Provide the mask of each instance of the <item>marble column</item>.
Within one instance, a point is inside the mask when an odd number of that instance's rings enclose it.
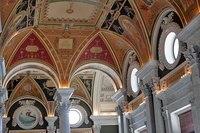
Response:
[[[8,133],[7,123],[10,121],[10,117],[3,117],[3,133]]]
[[[152,77],[152,80],[148,83],[152,91],[153,96],[153,100],[154,110],[155,118],[156,132],[159,133],[165,133],[164,118],[163,120],[162,113],[162,101],[158,98],[155,96],[158,94],[156,93],[160,91],[160,78],[158,77]]]
[[[5,66],[5,62],[3,57],[0,57],[0,133],[2,133],[3,126],[2,123],[2,117],[4,113],[5,109],[5,107],[4,103],[8,98],[7,90],[6,88],[2,88],[2,79],[6,74]]]
[[[3,125],[2,126],[3,117],[2,119],[4,112],[5,114],[5,103],[4,105],[5,102],[8,98],[7,89],[3,88],[2,89],[0,93],[0,133],[2,133]]]
[[[57,116],[52,117],[54,116],[50,117],[52,116],[48,117],[45,117],[46,121],[48,122],[48,126],[47,129],[48,133],[55,133],[56,127],[55,128],[54,123],[57,119]]]
[[[59,116],[60,132],[61,133],[70,133],[70,129],[69,116],[69,112],[72,104],[69,100],[74,91],[74,89],[72,88],[58,88],[54,96],[54,100],[58,102],[59,104],[57,108],[57,111]]]

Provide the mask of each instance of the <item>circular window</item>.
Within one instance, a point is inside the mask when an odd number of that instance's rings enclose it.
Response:
[[[132,95],[134,97],[138,95],[140,89],[139,88],[139,79],[136,75],[136,74],[140,68],[139,62],[137,61],[135,61],[131,63],[128,69],[127,76],[127,95],[130,96]]]
[[[174,69],[172,68],[176,67],[180,60],[181,56],[181,52],[179,50],[179,41],[176,37],[176,34],[181,30],[180,26],[176,23],[175,22],[171,22],[167,24],[162,24],[163,27],[161,35],[159,42],[159,49],[158,47],[159,53],[158,52],[159,60],[159,64],[160,62],[159,68],[163,71],[166,67],[169,70]]]
[[[69,119],[70,125],[75,125],[80,122],[81,118],[81,114],[78,110],[72,109],[70,109],[69,115]]]
[[[89,123],[88,116],[86,111],[83,107],[79,105],[74,105],[76,106],[72,106],[69,112],[69,119],[70,127],[78,127],[82,125],[84,121],[85,124],[88,124]]]
[[[167,36],[165,41],[164,52],[166,60],[169,64],[173,64],[177,58],[178,57],[179,49],[179,42],[177,38],[176,40],[176,34],[174,32],[170,32]]]
[[[137,76],[135,75],[138,70],[135,68],[132,70],[131,77],[131,87],[134,93],[136,93],[138,90],[138,80],[139,80]]]

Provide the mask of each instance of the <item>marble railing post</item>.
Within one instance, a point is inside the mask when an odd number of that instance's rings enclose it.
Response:
[[[128,105],[127,98],[127,93],[125,88],[121,88],[116,92],[115,93],[111,98],[115,101],[116,101],[118,106],[115,109],[118,114],[118,121],[119,133],[128,133],[128,124],[126,122],[125,113],[128,109],[127,103]]]
[[[52,116],[48,117],[45,117],[46,121],[48,122],[48,126],[47,129],[48,133],[55,133],[56,127],[55,128],[54,123],[57,119],[57,116],[52,117],[54,116],[50,117]]]
[[[54,96],[54,100],[58,102],[59,104],[57,110],[59,116],[60,132],[61,133],[70,133],[70,129],[69,116],[69,112],[72,104],[71,103],[69,100],[74,91],[74,89],[72,88],[58,88]]]
[[[194,93],[193,97],[191,99],[192,109],[192,113],[194,126],[195,132],[199,133],[200,131],[200,108],[200,102],[199,104],[200,98],[200,57],[200,37],[199,39],[200,33],[200,13],[198,13],[193,20],[192,20],[178,33],[176,37],[179,39],[180,44],[180,48],[181,52],[182,52],[187,60],[189,60],[189,61],[191,68],[191,74],[193,86],[193,88],[192,88]]]
[[[7,126],[6,126],[9,121],[10,121],[10,117],[3,117],[3,133],[8,133],[8,129]]]

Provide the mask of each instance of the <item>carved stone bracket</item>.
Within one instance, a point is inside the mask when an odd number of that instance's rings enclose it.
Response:
[[[162,113],[162,115],[165,121],[166,120],[169,118],[168,113],[167,109],[166,111],[165,109]]]
[[[161,29],[163,30],[160,37],[159,42],[158,51],[159,63],[158,65],[161,71],[162,71],[166,68],[170,70],[174,68],[178,63],[181,56],[181,53],[180,55],[179,53],[177,58],[172,64],[168,62],[165,56],[165,45],[166,39],[170,32],[174,32],[176,35],[181,29],[181,28],[178,23],[174,22],[173,18],[174,14],[174,12],[170,12],[168,16],[163,18],[163,21],[161,25]],[[183,42],[182,45],[184,47],[180,48],[184,51],[185,46]]]

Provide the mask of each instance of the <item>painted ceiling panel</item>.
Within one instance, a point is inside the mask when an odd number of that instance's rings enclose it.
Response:
[[[1,17],[1,21],[2,25],[3,25],[9,15],[10,12],[15,4],[17,0],[1,0],[0,3],[0,7]]]
[[[75,67],[79,66],[78,65],[92,61],[94,61],[94,60],[100,63],[107,64],[108,64],[113,67],[117,69],[117,66],[113,57],[105,43],[102,38],[98,35],[98,36],[93,39],[93,40],[86,48],[82,53],[78,59],[77,63],[76,61]]]
[[[38,61],[45,64],[49,64],[53,67],[55,67],[55,66],[50,55],[49,54],[46,49],[40,41],[35,34],[31,33],[21,45],[16,52],[11,58],[10,61],[11,59],[9,66],[11,66],[20,61]]]
[[[137,7],[140,11],[140,16],[141,14],[142,18],[144,21],[147,28],[147,32],[150,33],[151,33],[151,31],[153,27],[154,22],[157,16],[160,12],[163,9],[167,7],[168,7],[172,6],[165,0],[149,0],[151,1],[145,0],[135,0]]]
[[[130,50],[132,49],[130,45],[119,37],[119,36],[113,34],[108,32],[103,32],[103,34],[106,38],[110,44],[112,48],[113,49],[116,56],[119,62],[121,69],[123,68],[123,63],[125,56],[129,49]]]
[[[23,38],[27,33],[28,32],[30,31],[28,30],[20,32],[20,34],[18,34],[15,36],[10,40],[8,42],[5,47],[4,51],[3,52],[5,53],[3,53],[6,65],[7,65],[7,62],[11,54],[12,54],[15,47],[19,42],[20,44],[21,38]]]

